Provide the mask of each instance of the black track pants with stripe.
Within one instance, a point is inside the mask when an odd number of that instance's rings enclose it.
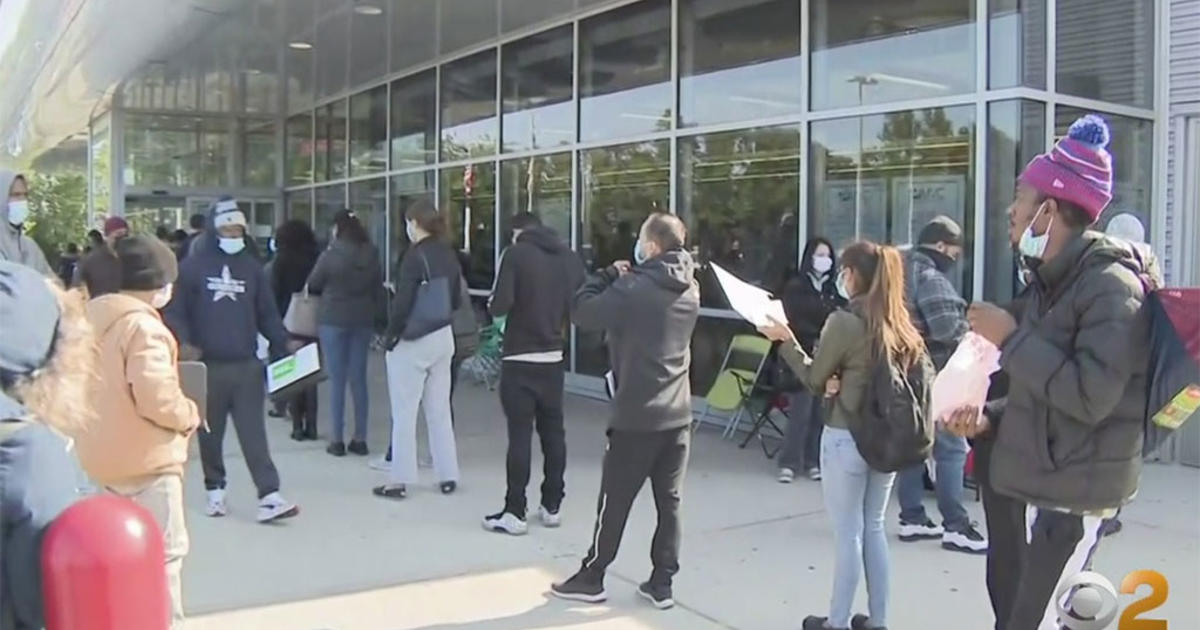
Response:
[[[634,432],[610,430],[604,459],[596,522],[591,547],[583,562],[583,571],[601,579],[607,568],[616,557],[629,512],[636,497],[646,480],[650,479],[658,520],[651,547],[651,558],[653,566],[651,582],[668,585],[679,569],[680,525],[680,511],[681,495],[690,446],[691,430],[686,426],[679,429],[657,432]]]

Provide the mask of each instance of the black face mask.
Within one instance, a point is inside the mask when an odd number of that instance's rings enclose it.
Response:
[[[926,248],[924,251],[933,261],[939,272],[947,273],[955,267],[958,261],[939,251],[931,248]]]

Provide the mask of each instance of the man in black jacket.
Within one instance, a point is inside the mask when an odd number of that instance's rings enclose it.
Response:
[[[556,528],[561,523],[559,511],[564,494],[566,451],[563,411],[564,365],[563,347],[571,300],[583,280],[584,273],[581,261],[552,229],[543,226],[537,216],[531,213],[520,213],[513,218],[514,243],[503,255],[490,304],[491,315],[506,318],[500,386],[500,398],[508,422],[507,489],[504,510],[484,518],[483,526],[490,531],[519,535],[526,534],[526,488],[530,477],[531,439],[535,425],[540,438],[544,460],[544,477],[538,514],[543,525]]]
[[[576,295],[572,320],[579,328],[606,331],[615,384],[593,544],[576,575],[552,587],[552,593],[561,598],[594,603],[605,601],[604,572],[616,556],[630,508],[646,479],[650,478],[659,522],[651,546],[653,569],[650,579],[639,587],[639,593],[663,609],[673,606],[672,579],[678,570],[680,497],[690,444],[692,415],[689,376],[691,360],[690,342],[699,312],[699,289],[694,276],[696,263],[685,249],[686,227],[675,215],[652,214],[643,225],[634,252],[636,265],[619,261],[590,278]]]

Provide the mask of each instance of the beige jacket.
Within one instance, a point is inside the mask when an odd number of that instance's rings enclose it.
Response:
[[[200,424],[197,406],[183,394],[178,377],[178,345],[157,312],[149,304],[120,293],[98,297],[88,303],[88,317],[97,334],[99,358],[91,395],[98,417],[88,431],[77,439],[78,453],[85,470],[96,482],[105,485],[129,482],[163,474],[182,475],[187,456],[188,438]]]

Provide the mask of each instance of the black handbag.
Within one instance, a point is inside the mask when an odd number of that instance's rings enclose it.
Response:
[[[453,320],[449,282],[449,278],[443,277],[433,278],[426,258],[423,252],[414,252],[421,256],[425,271],[421,284],[417,288],[416,295],[400,338],[409,341],[419,339],[442,328],[450,326]]]

